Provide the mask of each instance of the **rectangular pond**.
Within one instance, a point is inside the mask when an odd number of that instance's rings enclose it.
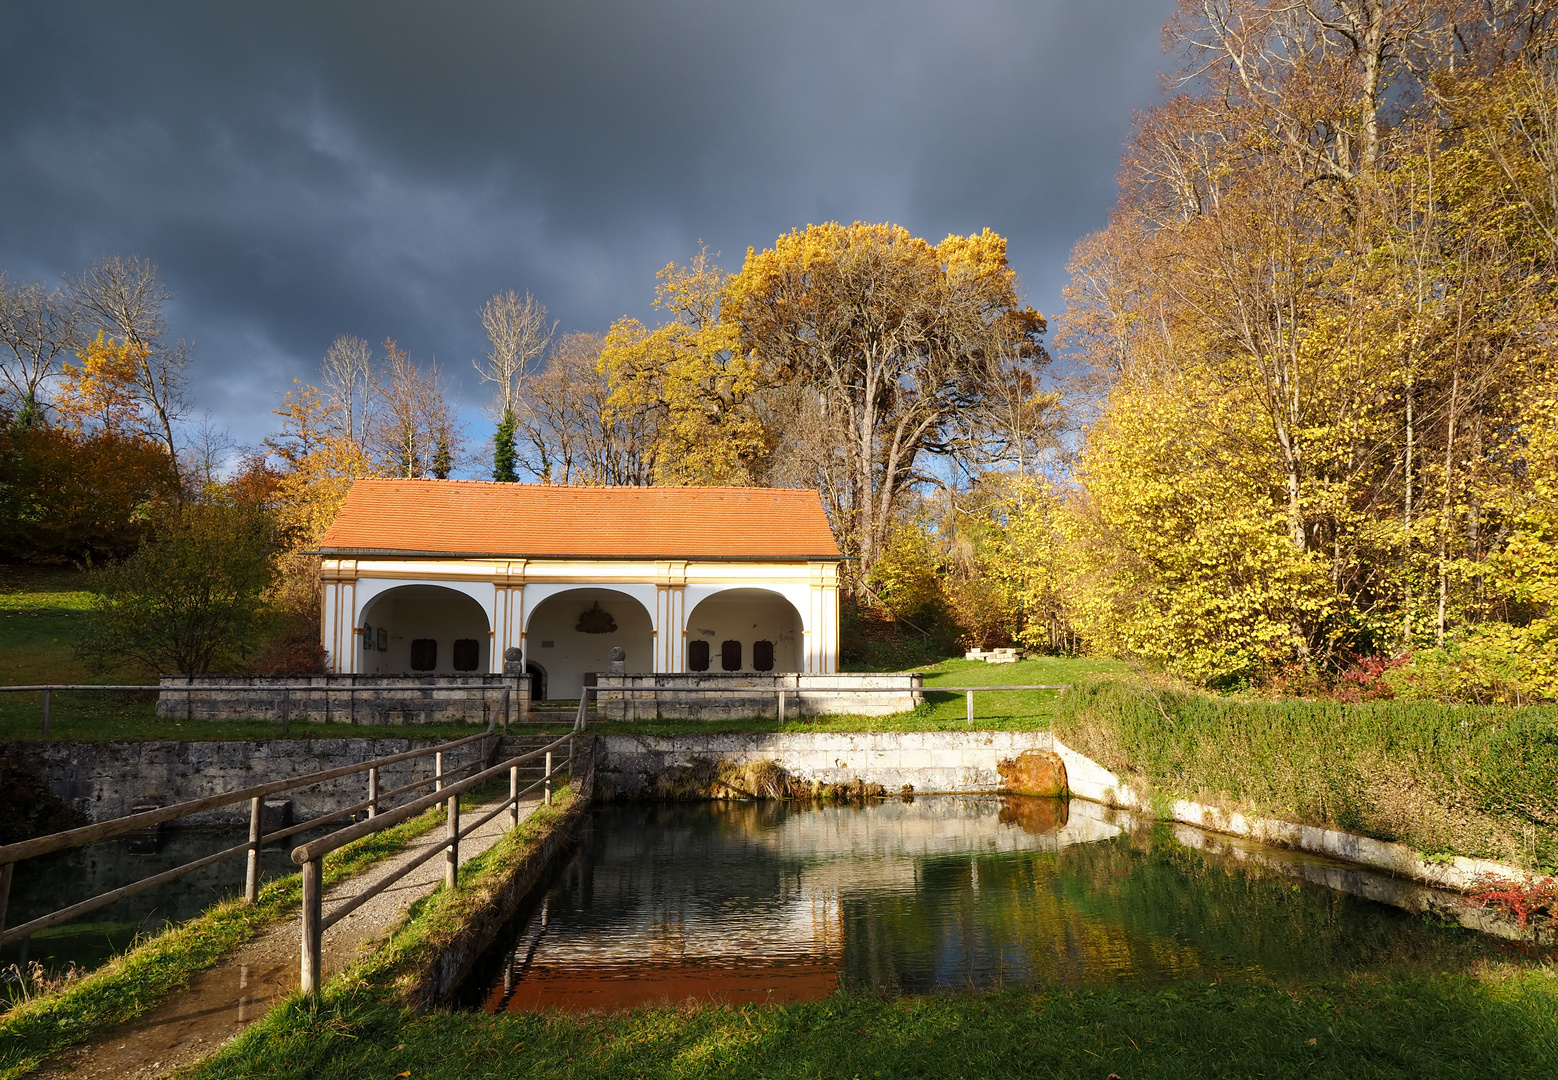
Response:
[[[1089,803],[1004,796],[937,796],[857,806],[774,802],[606,805],[595,809],[578,845],[489,951],[461,991],[464,1005],[489,1011],[619,1009],[666,1001],[783,1002],[819,998],[840,989],[903,994],[1026,986],[1144,985],[1185,979],[1340,974],[1395,965],[1463,965],[1488,958],[1533,955],[1535,948],[1471,929],[1484,918],[1455,896],[1333,861],[1151,821]]]

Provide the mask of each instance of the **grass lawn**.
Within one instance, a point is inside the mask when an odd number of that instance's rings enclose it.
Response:
[[[1061,691],[993,691],[976,693],[974,724],[968,724],[966,696],[963,692],[934,692],[933,686],[1028,685],[1071,684],[1086,675],[1097,673],[1124,673],[1127,666],[1113,661],[1056,657],[1040,657],[1002,666],[957,659],[919,668],[927,688],[924,705],[909,712],[885,716],[832,716],[787,719],[782,725],[773,719],[704,721],[674,720],[590,724],[590,731],[600,734],[676,734],[686,732],[818,732],[1021,730],[1047,730]]]
[[[754,1078],[979,1078],[1062,1077],[1083,1080],[1210,1077],[1445,1078],[1558,1076],[1558,979],[1551,970],[1499,969],[1480,973],[1408,974],[1305,984],[1243,983],[1181,984],[1146,990],[1024,991],[895,999],[847,995],[791,1006],[683,1006],[613,1014],[416,1014],[379,999],[364,985],[328,992],[319,1004],[295,998],[193,1073],[202,1080],[308,1076],[311,1080],[501,1078]]]

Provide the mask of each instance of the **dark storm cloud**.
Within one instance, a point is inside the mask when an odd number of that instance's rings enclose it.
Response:
[[[251,442],[268,429],[274,394],[294,376],[309,377],[335,334],[398,338],[417,357],[437,355],[473,404],[481,397],[468,361],[484,349],[475,310],[498,289],[532,290],[568,329],[600,330],[624,312],[648,318],[655,271],[707,241],[728,268],[787,229],[826,220],[892,220],[932,240],[989,226],[1003,234],[1032,300],[1053,315],[1072,243],[1103,224],[1132,110],[1153,102],[1168,0],[938,3],[655,3],[89,4],[39,0],[0,7],[0,259],[13,278],[58,278],[106,252],[133,252],[155,260],[179,297],[170,321],[196,344],[195,398]]]

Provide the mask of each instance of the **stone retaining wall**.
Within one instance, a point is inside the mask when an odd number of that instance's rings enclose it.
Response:
[[[1479,878],[1490,875],[1510,880],[1523,880],[1527,875],[1518,868],[1490,860],[1457,856],[1445,862],[1426,863],[1416,849],[1404,844],[1378,840],[1337,830],[1253,816],[1239,811],[1177,799],[1165,807],[1157,807],[1116,774],[1052,738],[1052,748],[1066,764],[1069,786],[1074,796],[1149,814],[1165,814],[1172,821],[1267,844],[1324,855],[1380,870],[1435,887],[1464,891],[1473,888]]]
[[[255,741],[171,741],[100,743],[22,742],[0,748],[39,776],[53,793],[96,823],[129,814],[135,807],[162,806],[434,745],[443,740],[342,738],[338,739],[282,739]],[[292,801],[295,820],[306,820],[367,798],[367,772],[363,772],[272,797]],[[433,775],[434,757],[430,755],[381,768],[380,790],[389,790]],[[245,801],[180,820],[177,824],[247,824],[250,810]],[[450,751],[449,772],[482,758],[485,739]],[[428,788],[399,797],[404,800],[428,793]]]
[[[509,691],[509,719],[516,722],[527,719],[530,689],[529,678],[502,675],[424,676],[321,675],[317,676],[202,676],[162,676],[157,711],[158,716],[213,721],[233,720],[388,725],[462,722],[486,724],[493,713],[501,713],[504,689]]]
[[[909,711],[923,702],[921,675],[913,674],[853,674],[811,675],[791,673],[709,673],[607,674],[598,676],[596,704],[600,719],[616,721],[672,718],[714,720],[777,716],[780,691],[786,692],[786,716],[861,715],[865,716],[888,715]]]
[[[673,736],[608,735],[598,737],[597,775],[614,793],[628,797],[652,785],[655,778],[672,772],[721,763],[737,765],[760,761],[774,761],[796,779],[827,784],[878,784],[891,793],[910,786],[917,793],[944,792],[968,793],[1001,791],[1002,782],[996,766],[1026,751],[1051,749],[1052,739],[1047,732],[972,731],[968,732],[793,733],[759,734],[688,734]]]

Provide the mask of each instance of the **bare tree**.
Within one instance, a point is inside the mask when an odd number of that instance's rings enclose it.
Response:
[[[557,324],[547,325],[547,309],[528,292],[521,298],[511,290],[492,297],[480,311],[483,326],[489,338],[491,347],[485,359],[472,361],[482,381],[494,383],[499,418],[512,414],[519,388],[532,363],[541,357],[552,340]]]
[[[197,499],[208,489],[221,481],[221,474],[228,460],[240,448],[229,431],[217,423],[210,414],[206,412],[194,426],[183,448],[180,470],[186,486],[186,494]]]
[[[654,470],[654,423],[648,412],[605,408],[611,391],[607,377],[598,369],[602,340],[597,334],[566,334],[552,351],[547,368],[527,381],[515,403],[518,426],[528,444],[522,464],[545,483],[642,486],[651,483]]]
[[[367,340],[342,334],[334,340],[326,353],[321,366],[321,374],[327,405],[346,438],[360,451],[366,451],[373,421],[372,410],[375,400],[372,349]]]
[[[12,288],[0,272],[0,342],[8,349],[9,357],[0,356],[0,376],[6,384],[5,392],[15,396],[14,422],[25,428],[40,419],[43,406],[40,397],[49,381],[57,374],[60,357],[76,347],[75,311],[67,296],[59,290],[46,290],[41,283],[31,283]]]
[[[187,404],[184,393],[184,371],[189,359],[184,341],[170,346],[163,341],[167,330],[161,307],[174,297],[160,278],[155,264],[138,256],[113,256],[100,259],[69,284],[69,295],[84,321],[95,322],[99,328],[136,347],[140,356],[135,384],[142,403],[153,417],[153,436],[162,442],[175,463],[179,456],[173,429]]]
[[[422,369],[392,340],[386,340],[382,376],[375,388],[376,407],[370,441],[384,471],[398,477],[415,478],[432,474],[447,476],[459,460],[463,447],[463,430],[447,400],[439,366],[434,359]]]

